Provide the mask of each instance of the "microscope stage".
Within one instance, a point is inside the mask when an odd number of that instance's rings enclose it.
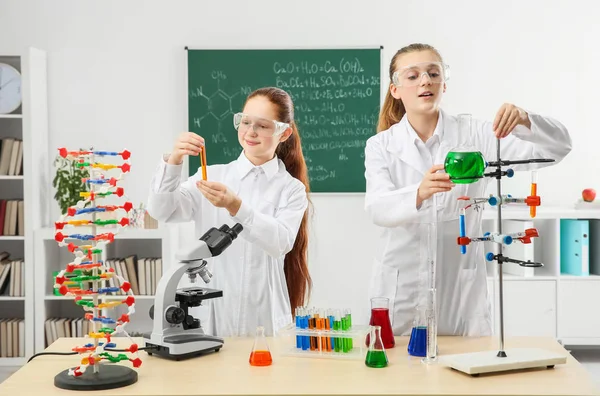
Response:
[[[191,303],[198,302],[204,300],[221,297],[223,296],[222,290],[213,289],[196,287],[190,287],[188,288],[178,289],[176,293],[176,301],[187,303]]]

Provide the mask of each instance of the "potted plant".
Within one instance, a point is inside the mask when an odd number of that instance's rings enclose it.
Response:
[[[67,213],[68,208],[77,204],[81,199],[80,192],[89,191],[86,184],[81,179],[89,177],[89,171],[78,168],[75,161],[68,161],[60,156],[57,156],[54,162],[56,169],[56,173],[53,181],[53,185],[56,189],[55,198],[59,205],[63,215]]]

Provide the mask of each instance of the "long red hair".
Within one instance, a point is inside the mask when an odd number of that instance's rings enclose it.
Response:
[[[301,181],[305,185],[307,196],[310,190],[307,166],[303,155],[300,136],[297,126],[294,120],[294,109],[293,102],[289,94],[283,90],[273,87],[265,87],[252,92],[247,99],[248,100],[254,97],[261,96],[266,98],[277,107],[278,121],[288,123],[292,132],[289,138],[279,144],[276,150],[277,157],[282,160],[291,176]],[[293,248],[284,258],[284,270],[292,311],[297,307],[304,306],[312,287],[312,280],[308,268],[308,215],[311,204],[309,197],[309,207],[305,212],[298,231]]]

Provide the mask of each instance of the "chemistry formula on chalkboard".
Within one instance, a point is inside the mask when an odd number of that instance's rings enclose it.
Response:
[[[275,86],[288,92],[294,101],[296,122],[301,135],[303,151],[308,167],[312,192],[365,192],[364,169],[364,150],[367,139],[375,134],[380,104],[380,49],[360,50],[201,50],[189,51],[189,129],[203,136],[211,146],[209,164],[231,162],[239,156],[241,151],[232,122],[232,115],[242,110],[246,98],[253,90],[267,86]],[[190,163],[190,172],[196,172],[198,163]]]

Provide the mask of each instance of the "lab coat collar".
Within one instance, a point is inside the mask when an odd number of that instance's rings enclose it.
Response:
[[[387,150],[396,155],[409,165],[424,175],[429,169],[423,160],[416,145],[418,139],[420,139],[408,121],[407,117],[405,114],[400,122],[391,128],[391,137],[388,142]],[[438,120],[434,133],[440,141],[440,149],[442,148],[444,134],[447,129],[446,124],[447,115],[440,109]],[[441,152],[439,149],[438,154]]]
[[[246,156],[243,150],[237,160],[237,168],[240,175],[240,179],[242,179],[248,175],[253,169],[261,167],[269,181],[279,170],[279,158],[276,156],[272,159],[265,163],[259,166],[255,166]]]
[[[444,120],[442,111],[440,109],[438,120],[432,136],[430,139],[436,139],[441,143],[444,131],[443,124]],[[403,118],[404,120],[406,118],[405,124],[408,132],[412,139],[415,144],[421,139],[410,123],[405,115]]]

